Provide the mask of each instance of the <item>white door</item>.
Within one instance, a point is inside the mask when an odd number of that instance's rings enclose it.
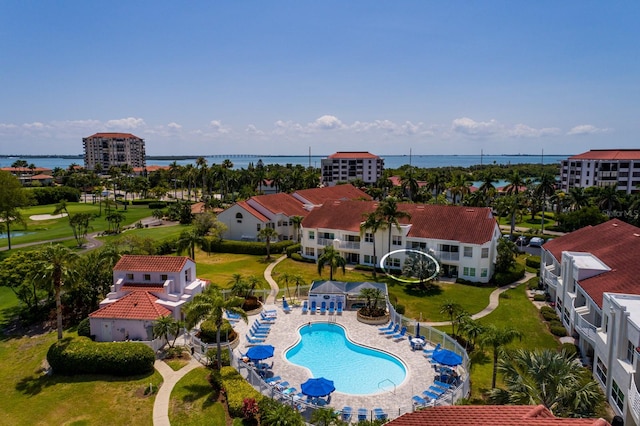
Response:
[[[102,331],[102,341],[106,342],[110,342],[113,340],[112,337],[112,326],[111,322],[103,322]]]

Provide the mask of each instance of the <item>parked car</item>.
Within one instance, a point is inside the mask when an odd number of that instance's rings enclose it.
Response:
[[[545,242],[543,238],[537,237],[532,237],[529,242],[529,246],[532,247],[541,247],[544,242]]]
[[[518,237],[515,242],[517,246],[526,246],[529,242],[529,238],[523,235],[522,235]]]

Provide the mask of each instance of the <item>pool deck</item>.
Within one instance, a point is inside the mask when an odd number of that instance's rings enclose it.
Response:
[[[405,380],[400,384],[382,383],[380,392],[369,395],[355,395],[336,392],[332,393],[329,405],[337,410],[341,410],[345,406],[352,407],[355,414],[360,407],[369,410],[379,407],[383,408],[392,419],[400,414],[412,410],[412,395],[420,395],[434,383],[435,371],[421,350],[412,351],[406,336],[402,341],[395,341],[380,334],[378,328],[386,325],[368,325],[358,321],[356,311],[346,311],[341,314],[303,314],[300,307],[293,307],[290,313],[285,313],[280,306],[270,305],[264,309],[277,309],[277,319],[272,326],[264,344],[274,345],[275,350],[273,358],[266,360],[269,364],[273,361],[272,375],[280,376],[299,392],[301,383],[312,377],[310,371],[303,367],[290,363],[283,354],[301,339],[298,331],[300,327],[309,323],[320,322],[326,323],[330,321],[344,326],[348,338],[355,343],[387,352],[396,356],[404,363],[407,373]],[[259,315],[249,317],[248,325],[241,321],[234,325],[235,330],[239,333],[241,342],[235,352],[238,356],[250,349],[245,336]],[[464,375],[462,369],[458,366],[458,374]],[[426,349],[434,349],[427,342]]]

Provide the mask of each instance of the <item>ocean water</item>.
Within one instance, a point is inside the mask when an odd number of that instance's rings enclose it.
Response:
[[[384,160],[384,166],[388,169],[398,168],[404,165],[410,165],[421,168],[452,167],[469,167],[478,165],[497,164],[503,165],[532,163],[557,164],[562,160],[567,158],[572,154],[562,155],[449,155],[380,155]],[[222,163],[225,159],[229,159],[233,164],[234,169],[246,169],[250,163],[256,164],[261,159],[265,165],[274,164],[285,165],[289,164],[316,167],[320,167],[322,159],[328,155],[296,156],[283,156],[277,155],[267,156],[230,154],[205,157],[209,165]],[[40,167],[52,169],[56,167],[65,168],[74,163],[80,165],[84,164],[82,158],[41,157],[5,157],[0,157],[0,167],[8,167],[19,159],[24,159],[30,164]],[[174,159],[147,159],[147,165],[160,165],[165,166],[173,163]],[[197,156],[175,160],[180,165],[195,164]]]

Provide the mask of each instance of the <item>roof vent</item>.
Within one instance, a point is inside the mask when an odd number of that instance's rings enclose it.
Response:
[[[640,237],[640,234],[636,233],[632,234],[636,237]]]
[[[467,210],[465,211],[470,213],[476,211],[472,209],[465,209]]]
[[[612,226],[616,227],[619,225],[617,223],[613,223]]]

